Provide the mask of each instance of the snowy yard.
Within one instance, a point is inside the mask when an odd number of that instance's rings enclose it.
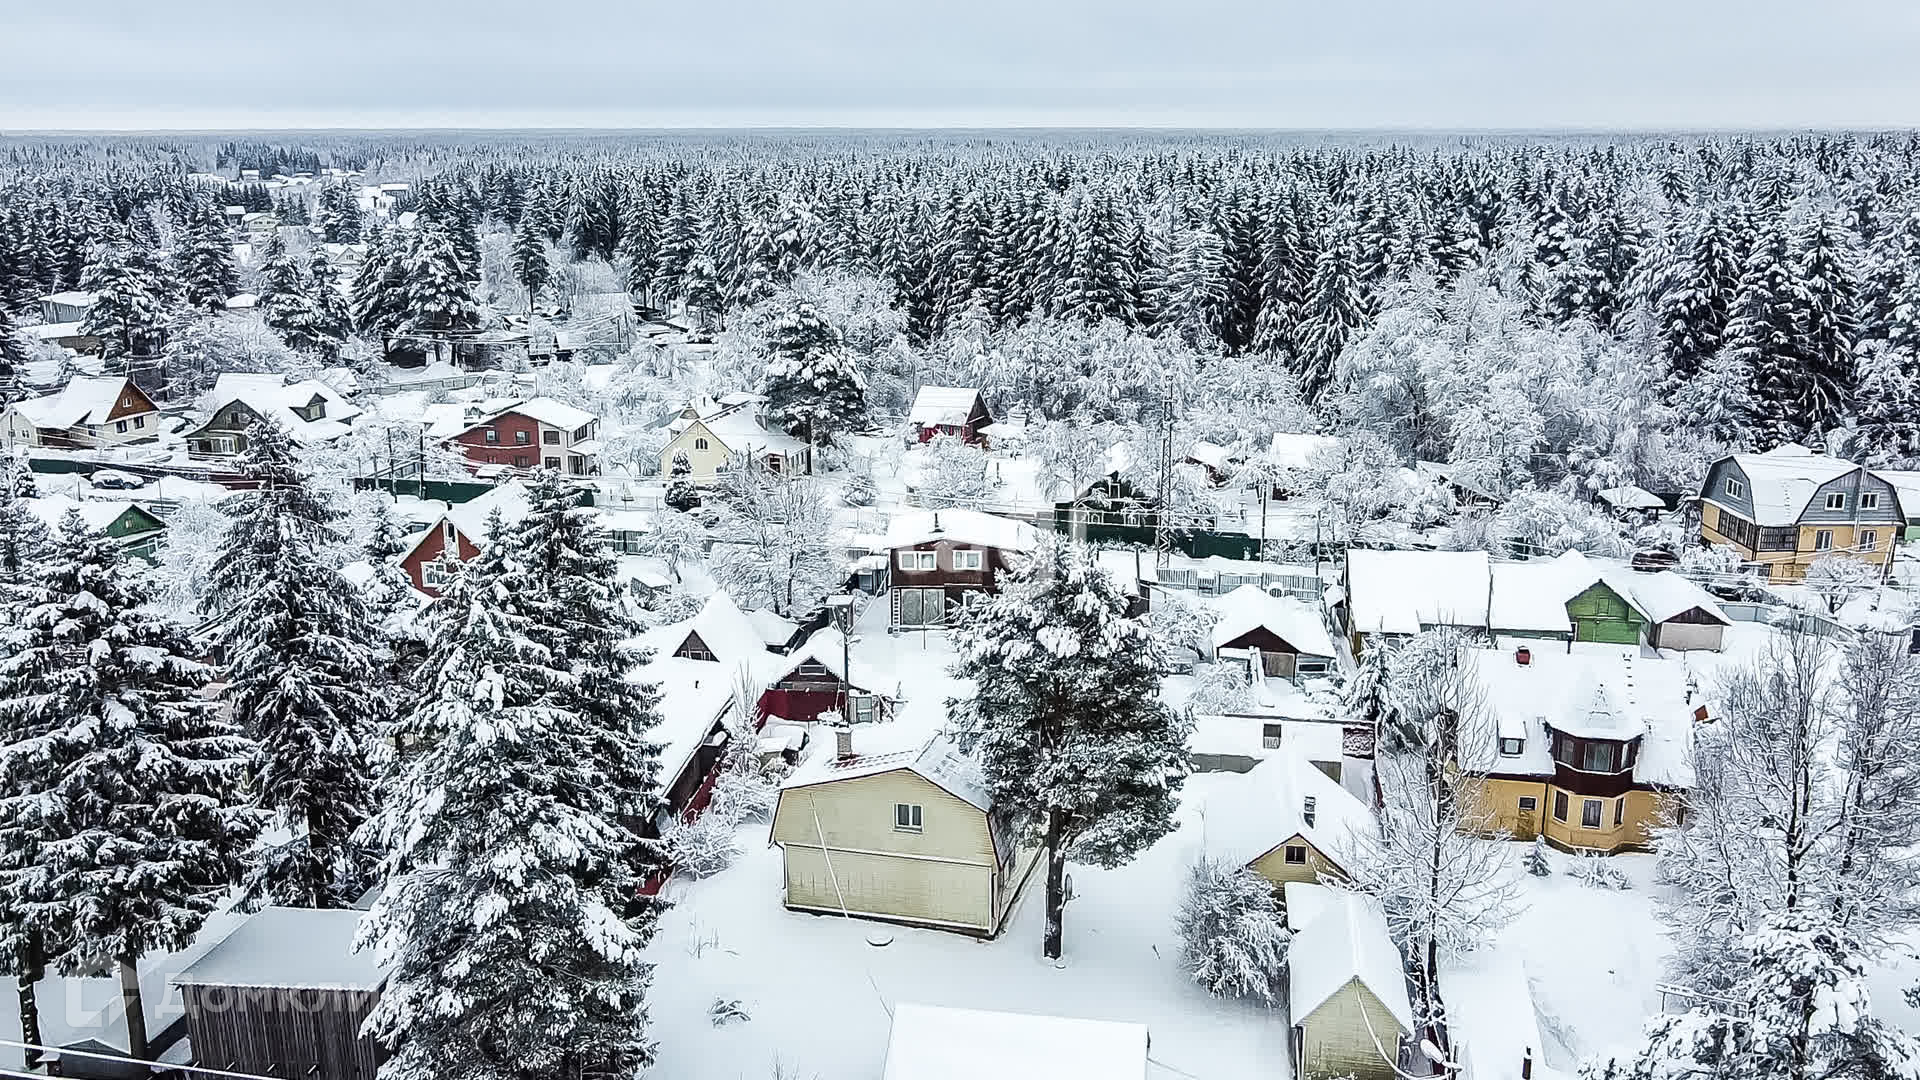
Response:
[[[743,858],[725,873],[670,889],[675,906],[664,918],[649,957],[657,966],[651,998],[660,1054],[651,1075],[703,1080],[788,1076],[803,1080],[859,1080],[881,1076],[892,1005],[901,1001],[1145,1023],[1150,1030],[1154,1077],[1188,1074],[1212,1080],[1285,1080],[1289,1072],[1285,1022],[1282,1013],[1209,997],[1180,971],[1173,917],[1185,869],[1198,847],[1198,806],[1209,784],[1237,778],[1199,775],[1188,782],[1179,829],[1128,866],[1112,871],[1074,867],[1075,899],[1066,907],[1066,966],[1057,968],[1042,957],[1042,883],[1034,880],[1002,937],[986,942],[940,932],[787,912],[780,904],[781,852],[766,845],[765,826],[742,829]],[[737,999],[751,1019],[715,1028],[707,1015],[714,1001]],[[892,944],[875,948],[867,939],[877,931]]]

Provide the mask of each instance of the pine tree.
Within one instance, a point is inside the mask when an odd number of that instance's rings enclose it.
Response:
[[[526,290],[531,305],[553,276],[546,249],[547,242],[539,222],[530,218],[524,218],[514,237],[511,258],[515,277]]]
[[[839,331],[821,317],[810,303],[800,302],[769,329],[767,339],[770,355],[760,392],[766,396],[769,417],[797,436],[804,436],[811,446],[831,441],[834,435],[856,429],[866,418],[865,382],[847,354]]]
[[[0,770],[9,797],[0,800],[0,910],[29,913],[9,930],[10,944],[32,935],[45,964],[66,975],[90,975],[117,965],[132,1057],[148,1058],[145,1012],[135,966],[146,954],[184,949],[238,878],[259,822],[238,800],[251,747],[197,692],[211,678],[182,630],[146,610],[147,593],[108,539],[90,530],[75,511],[61,524],[36,584],[38,599],[18,625],[13,650],[0,666]]]
[[[394,759],[379,811],[364,832],[384,849],[387,886],[362,926],[362,939],[390,974],[367,1029],[394,1050],[382,1073],[389,1080],[439,1080],[443,1077],[627,1076],[652,1063],[644,998],[650,971],[642,956],[652,922],[628,923],[617,900],[637,887],[627,867],[634,839],[618,822],[628,800],[595,752],[608,737],[558,699],[570,680],[511,583],[518,574],[507,529],[495,512],[481,556],[452,576],[446,591],[428,610],[432,641],[419,704],[396,726]]]
[[[1343,230],[1334,234],[1320,252],[1307,288],[1307,297],[1294,332],[1294,367],[1300,380],[1302,395],[1310,402],[1318,402],[1330,388],[1341,351],[1366,320],[1351,257],[1350,244]]]
[[[1917,369],[1912,356],[1882,342],[1872,342],[1861,349],[1854,378],[1858,408],[1845,437],[1848,459],[1873,467],[1891,467],[1903,464],[1920,455],[1920,385],[1910,373]]]
[[[219,640],[229,658],[225,696],[241,726],[256,744],[253,791],[257,805],[291,834],[291,842],[268,855],[249,883],[249,896],[277,905],[344,907],[364,888],[364,872],[350,837],[371,810],[371,777],[365,754],[381,713],[375,627],[361,596],[324,557],[341,543],[335,509],[300,469],[293,440],[276,423],[254,423],[238,471],[258,487],[230,497],[223,507],[231,520],[213,570],[209,604],[220,619]]]
[[[972,608],[955,632],[956,677],[974,680],[976,694],[947,702],[948,717],[964,749],[977,756],[997,812],[1010,815],[1024,839],[1045,849],[1047,862],[1045,955],[1062,956],[1066,862],[1070,857],[1107,868],[1122,864],[1173,829],[1173,811],[1189,765],[1182,725],[1159,699],[1160,650],[1144,620],[1127,617],[1125,596],[1083,549],[1053,540],[1005,578],[999,594]]]
[[[210,204],[196,204],[195,216],[188,222],[183,245],[178,253],[177,270],[188,306],[204,312],[217,313],[224,311],[227,301],[238,291],[239,281],[225,222],[219,210]]]
[[[680,451],[675,454],[671,462],[667,484],[663,497],[664,504],[675,511],[686,512],[699,505],[700,499],[698,491],[691,479],[692,467],[690,459],[686,452]]]
[[[432,340],[436,357],[443,355],[446,337],[474,330],[480,325],[480,312],[461,252],[453,235],[444,229],[424,226],[417,231],[406,258],[401,328],[410,333],[425,335]]]
[[[1739,284],[1740,270],[1722,213],[1710,205],[1696,213],[1685,250],[1655,300],[1659,336],[1669,372],[1669,386],[1676,390],[1692,379],[1720,349]]]

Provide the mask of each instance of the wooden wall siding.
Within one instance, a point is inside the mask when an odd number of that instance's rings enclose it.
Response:
[[[1248,864],[1251,869],[1278,887],[1288,882],[1319,883],[1323,875],[1345,878],[1346,874],[1339,864],[1297,834]],[[1287,863],[1285,858],[1287,846],[1304,846],[1306,850],[1306,863]]]
[[[418,547],[403,560],[402,565],[416,589],[431,596],[437,596],[440,590],[426,586],[424,575],[424,566],[439,559],[445,547],[445,524],[441,523],[435,525],[430,533],[424,537]],[[459,561],[463,562],[476,558],[480,551],[467,537],[456,530],[456,554]]]
[[[1470,788],[1467,820],[1483,823],[1482,835],[1504,833],[1516,841],[1530,842],[1543,832],[1548,842],[1562,849],[1596,850],[1609,853],[1649,849],[1654,828],[1661,823],[1674,798],[1667,793],[1635,788],[1619,796],[1603,798],[1601,828],[1588,829],[1581,826],[1582,801],[1589,797],[1568,791],[1568,821],[1562,822],[1552,818],[1555,795],[1560,789],[1548,781],[1504,778],[1490,778]],[[1537,809],[1523,816],[1519,809],[1519,798],[1527,795],[1537,800]],[[1613,822],[1615,802],[1622,797],[1626,802],[1622,824],[1616,827]]]
[[[1567,616],[1574,622],[1576,640],[1599,641],[1627,644],[1638,642],[1644,633],[1645,622],[1618,593],[1603,583],[1596,583],[1566,603]]]
[[[843,900],[849,914],[991,934],[996,929],[998,910],[996,868],[853,852],[829,851],[795,846],[785,850],[786,906],[798,909],[839,914]]]
[[[359,1036],[360,1027],[378,999],[378,992],[190,985],[181,987],[190,1041],[196,1063],[202,1067],[280,1077],[316,1080],[373,1080],[386,1055],[374,1040]]]
[[[541,425],[532,419],[516,413],[509,413],[455,437],[455,441],[466,458],[476,464],[493,464],[517,467],[538,467],[543,449],[541,442]],[[486,442],[486,431],[490,428],[498,431],[498,443]],[[563,446],[546,447],[547,452],[559,454]],[[517,442],[517,434],[525,432],[528,442]]]
[[[1725,627],[1716,622],[1696,622],[1684,619],[1676,619],[1654,626],[1650,636],[1650,644],[1658,648],[1682,651],[1693,650],[1719,651],[1723,648]]]
[[[1328,1080],[1339,1077],[1352,1077],[1358,1080],[1395,1080],[1394,1062],[1380,1056],[1380,1048],[1396,1056],[1402,1029],[1385,1005],[1356,979],[1351,981],[1306,1018],[1295,1019],[1301,1030],[1298,1074],[1305,1080]]]

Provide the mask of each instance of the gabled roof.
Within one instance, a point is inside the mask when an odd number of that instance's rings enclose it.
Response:
[[[515,414],[526,417],[544,425],[571,431],[596,421],[597,417],[593,414],[566,404],[550,397],[541,396],[515,401],[488,401],[483,418],[466,426],[461,433],[489,424],[506,415]]]
[[[83,425],[96,425],[104,423],[125,391],[139,392],[126,377],[82,377],[74,377],[58,393],[16,402],[12,407],[39,429],[61,430]],[[152,411],[151,402],[144,411]]]
[[[1274,597],[1256,585],[1248,584],[1239,587],[1212,602],[1219,616],[1212,634],[1212,645],[1217,649],[1253,630],[1263,628],[1285,641],[1300,654],[1331,657],[1338,654],[1317,610],[1292,596]]]
[[[1352,856],[1355,846],[1374,830],[1373,814],[1360,800],[1307,759],[1298,749],[1288,749],[1283,743],[1282,749],[1254,766],[1249,772],[1215,786],[1204,804],[1205,846],[1208,852],[1242,865],[1258,859],[1298,834],[1324,856],[1338,863]],[[1313,823],[1306,822],[1307,799],[1314,800]]]
[[[1820,485],[1861,468],[1855,464],[1814,452],[1796,444],[1787,444],[1762,454],[1737,454],[1730,457],[1745,475],[1756,524],[1763,526],[1785,526],[1797,523]]]
[[[1025,552],[1037,548],[1040,533],[1031,524],[964,508],[900,513],[891,518],[883,543],[889,550],[942,540],[1008,551]]]
[[[673,647],[677,649],[690,633],[697,634],[719,664],[730,670],[741,663],[763,663],[757,659],[767,653],[759,631],[749,616],[741,610],[728,593],[721,589],[713,593],[693,619],[681,625],[684,629],[675,631]]]
[[[1446,625],[1482,627],[1487,624],[1491,577],[1488,558],[1484,551],[1456,552],[1403,551],[1355,549],[1348,554],[1349,622],[1357,633],[1417,634],[1423,626]]]
[[[1150,1037],[1145,1024],[930,1006],[901,1001],[895,1005],[882,1080],[1146,1080]]]
[[[319,909],[266,906],[170,980],[174,985],[374,991],[381,987],[386,977],[369,951],[355,951],[354,940],[364,912],[357,909]]]
[[[1654,621],[1638,599],[1635,578],[1640,576],[1616,563],[1592,559],[1571,549],[1551,559],[1491,564],[1492,584],[1488,625],[1494,630],[1570,633],[1573,627],[1566,611],[1566,604],[1596,584],[1603,584],[1645,619]]]
[[[23,500],[34,513],[50,529],[57,529],[70,511],[77,511],[88,528],[102,532],[132,509],[156,523],[155,530],[164,528],[164,523],[144,508],[129,500],[81,500],[56,493]]]
[[[917,393],[908,415],[908,423],[919,426],[963,426],[972,414],[980,393],[978,389],[965,387],[923,386]]]
[[[1317,434],[1280,432],[1273,435],[1270,442],[1268,454],[1273,463],[1281,467],[1295,469],[1305,469],[1316,454],[1337,449],[1341,443],[1337,437]]]
[[[992,801],[977,762],[961,752],[951,738],[936,736],[918,749],[856,755],[849,759],[836,759],[830,747],[818,751],[782,782],[783,790],[821,785],[874,776],[904,769],[984,812],[991,810]]]
[[[855,690],[892,697],[899,684],[888,689],[885,677],[878,669],[856,657],[852,658],[851,677],[843,669],[843,636],[837,628],[827,627],[815,632],[798,648],[786,656],[776,656],[767,668],[768,685],[779,682],[808,662],[815,662],[835,677],[847,683]]]
[[[628,681],[653,684],[659,692],[658,719],[646,737],[658,746],[661,783],[670,785],[705,742],[714,725],[735,705],[736,670],[709,662],[668,655],[659,655],[630,671]]]
[[[1294,931],[1289,950],[1289,993],[1291,1021],[1298,1026],[1349,983],[1357,981],[1378,1000],[1401,1027],[1400,1033],[1375,1032],[1390,1060],[1398,1047],[1390,1036],[1412,1031],[1414,1024],[1401,955],[1391,938],[1387,921],[1378,901],[1364,894],[1295,881],[1284,886],[1290,921]]]
[[[211,393],[217,412],[235,402],[243,403],[256,414],[279,424],[297,441],[309,444],[327,441],[346,433],[348,422],[364,411],[321,380],[311,379],[288,383],[282,374],[229,373],[219,375]],[[317,397],[325,403],[325,416],[311,421],[305,419],[293,410],[307,407]]]

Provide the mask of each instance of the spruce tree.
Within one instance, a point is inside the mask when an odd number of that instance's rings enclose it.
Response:
[[[225,500],[229,524],[213,570],[208,604],[220,621],[219,640],[228,657],[226,700],[255,745],[253,794],[257,805],[291,834],[291,842],[267,855],[249,881],[249,896],[259,902],[316,908],[346,906],[364,888],[364,870],[350,837],[371,810],[371,780],[366,754],[380,714],[376,629],[361,596],[325,557],[340,541],[337,511],[300,468],[293,441],[276,423],[258,422],[251,427],[238,471],[257,487]]]
[[[829,442],[834,435],[856,429],[866,418],[865,382],[847,354],[839,331],[823,319],[810,303],[800,302],[771,326],[766,337],[770,354],[760,392],[766,396],[768,416],[796,436],[804,436],[811,446]]]
[[[311,329],[316,342],[315,348],[325,362],[332,363],[338,359],[343,348],[352,335],[354,323],[351,307],[345,294],[341,291],[337,272],[323,249],[315,247],[309,255],[307,280],[309,284],[312,316]]]
[[[1873,342],[1861,349],[1854,378],[1858,408],[1846,435],[1847,459],[1878,468],[1899,467],[1920,455],[1920,386],[1910,373],[1916,368],[1913,357],[1882,342]]]
[[[196,203],[194,214],[185,225],[185,234],[177,254],[177,271],[187,305],[199,311],[217,313],[224,311],[228,300],[238,291],[238,277],[226,224],[220,210],[210,204]]]
[[[1791,252],[1785,230],[1776,224],[1759,234],[1743,265],[1741,281],[1726,332],[1727,365],[1743,364],[1751,374],[1756,426],[1763,441],[1769,446],[1805,437],[1804,387],[1806,375],[1793,300]]]
[[[421,702],[396,725],[381,807],[364,832],[384,850],[385,889],[360,929],[363,941],[390,975],[367,1029],[394,1051],[382,1070],[385,1080],[437,1080],[449,1076],[528,1080],[557,1076],[630,1076],[652,1062],[644,997],[651,971],[642,957],[652,920],[634,924],[622,917],[618,900],[637,888],[626,861],[636,841],[617,820],[628,807],[595,750],[607,736],[558,700],[569,678],[543,639],[548,637],[510,583],[521,574],[507,529],[495,512],[480,556],[455,573],[428,613],[432,644],[422,678]]]
[[[1318,402],[1332,385],[1341,351],[1366,320],[1353,263],[1350,243],[1345,230],[1336,230],[1317,258],[1298,323],[1294,330],[1294,367],[1301,384],[1302,395],[1310,402]]]
[[[682,512],[688,511],[699,505],[700,496],[691,478],[692,470],[691,460],[684,450],[675,453],[670,465],[669,475],[662,501],[671,509]]]
[[[156,350],[164,308],[162,291],[125,243],[103,245],[95,259],[88,263],[80,287],[95,294],[96,300],[81,322],[81,332],[101,340],[104,356],[110,360],[149,356]]]
[[[458,243],[453,233],[443,228],[428,226],[418,229],[406,256],[400,328],[409,333],[422,335],[432,342],[436,357],[444,356],[446,339],[479,328],[480,312]]]
[[[318,315],[309,292],[309,283],[303,270],[277,235],[270,243],[264,269],[265,283],[261,307],[264,323],[279,334],[288,347],[300,352],[317,352],[322,342],[317,327]]]
[[[539,222],[529,217],[524,219],[514,236],[511,258],[515,277],[527,292],[530,306],[551,279],[552,271],[546,249],[547,242]]]
[[[1723,215],[1711,205],[1697,212],[1684,250],[1657,297],[1655,313],[1661,345],[1669,369],[1669,387],[1678,388],[1693,378],[1719,352],[1739,285],[1740,269]]]
[[[353,280],[351,305],[356,327],[364,333],[385,337],[395,333],[405,315],[405,276],[404,239],[391,230],[375,233],[369,240],[366,255]]]
[[[27,914],[9,930],[10,943],[32,935],[45,964],[66,975],[88,975],[117,967],[133,1058],[149,1057],[137,963],[147,954],[186,948],[241,875],[244,857],[256,836],[259,819],[241,800],[250,745],[198,692],[212,677],[182,630],[146,609],[148,595],[110,540],[88,528],[75,511],[61,524],[36,582],[37,602],[24,613],[0,673],[0,770],[7,794],[0,806],[0,910]]]
[[[1066,864],[1069,858],[1103,867],[1122,865],[1172,829],[1176,797],[1189,768],[1183,725],[1159,697],[1160,649],[1145,621],[1127,616],[1125,596],[1085,550],[1061,541],[1047,541],[1032,559],[1002,579],[1001,592],[968,610],[955,633],[955,676],[974,682],[974,696],[947,701],[948,719],[963,748],[977,757],[996,810],[1011,817],[1024,842],[1040,846],[1047,856],[1045,955],[1056,959],[1062,954]]]
[[[1796,412],[1800,430],[1810,437],[1839,428],[1854,403],[1855,350],[1859,341],[1861,308],[1858,269],[1852,234],[1832,208],[1818,207],[1807,212],[1794,234],[1791,310],[1797,333],[1796,360],[1801,367],[1794,399],[1782,404]]]

